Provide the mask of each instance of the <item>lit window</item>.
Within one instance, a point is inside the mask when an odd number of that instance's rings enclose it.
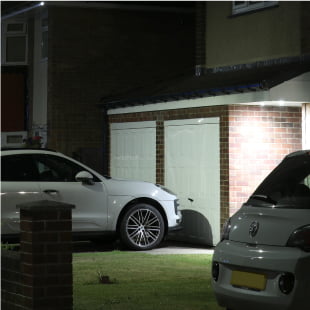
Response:
[[[266,8],[271,7],[278,5],[278,1],[233,1],[232,4],[232,14],[238,14]]]

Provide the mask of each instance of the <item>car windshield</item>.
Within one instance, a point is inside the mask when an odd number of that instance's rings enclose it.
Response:
[[[273,170],[257,189],[248,201],[248,204],[255,206],[273,207],[282,208],[310,209],[310,152],[302,152],[301,154],[289,156],[284,159],[277,168]]]

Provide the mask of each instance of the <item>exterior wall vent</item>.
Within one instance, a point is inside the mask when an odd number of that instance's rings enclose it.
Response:
[[[22,131],[20,132],[2,132],[1,135],[1,147],[4,148],[12,147],[13,148],[23,147],[25,143],[24,142],[27,138],[27,133],[26,131]]]

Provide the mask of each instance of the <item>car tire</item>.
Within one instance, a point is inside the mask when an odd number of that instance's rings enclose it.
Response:
[[[149,250],[154,248],[158,246],[162,240],[164,236],[165,227],[163,218],[160,212],[156,208],[149,204],[143,203],[139,203],[130,208],[125,214],[122,219],[120,226],[120,234],[121,240],[125,245],[131,249],[136,250]]]

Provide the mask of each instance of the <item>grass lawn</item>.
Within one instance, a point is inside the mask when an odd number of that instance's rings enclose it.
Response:
[[[217,305],[211,287],[210,269],[212,256],[204,254],[196,255],[153,255],[136,252],[128,252],[112,251],[114,252],[90,253],[84,253],[74,254],[73,259],[74,289],[74,310],[101,310],[105,309],[118,310],[156,310],[187,310],[215,310],[224,309]],[[105,284],[99,283],[98,272],[110,278],[112,284]]]

